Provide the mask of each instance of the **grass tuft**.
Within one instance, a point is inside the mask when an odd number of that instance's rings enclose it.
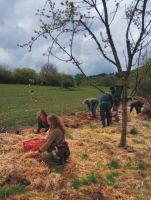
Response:
[[[0,189],[0,197],[5,198],[12,196],[18,195],[19,194],[23,194],[25,191],[25,186],[18,184],[14,185],[6,185],[1,188]]]
[[[109,172],[111,173],[107,174],[106,179],[107,177],[107,184],[113,186],[113,187],[117,187],[118,186],[116,178],[117,177],[121,174],[117,172]]]
[[[142,164],[138,164],[140,165],[133,165],[128,167],[129,169],[134,170],[138,170],[142,171],[146,170],[146,167]]]
[[[120,165],[118,160],[112,159],[114,160],[111,160],[108,164],[109,167],[117,169],[118,168],[120,168]]]
[[[72,134],[73,133],[67,132],[66,137],[68,139],[73,140],[74,138]]]
[[[91,124],[89,126],[90,129],[96,129],[97,127],[97,125]]]
[[[74,189],[78,189],[80,186],[84,185],[99,184],[103,185],[104,183],[104,181],[102,179],[98,178],[96,174],[94,173],[92,173],[83,178],[74,177],[71,182],[72,186]]]
[[[130,134],[133,135],[137,135],[138,133],[138,132],[137,128],[133,128],[130,130]]]
[[[85,159],[85,160],[89,158],[89,156],[87,152],[86,151],[80,155],[81,159]]]

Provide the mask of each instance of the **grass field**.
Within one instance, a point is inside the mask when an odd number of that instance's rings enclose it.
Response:
[[[49,113],[60,113],[70,111],[82,110],[86,110],[88,108],[82,104],[83,99],[89,97],[93,97],[100,98],[100,92],[95,89],[91,87],[77,87],[71,90],[69,90],[57,87],[41,86],[33,86],[29,87],[28,85],[20,85],[0,84],[0,129],[4,128],[7,130],[13,129],[17,129],[26,126],[31,126],[35,125],[36,121],[35,117],[37,112],[41,109],[45,109]],[[37,98],[37,102],[32,99],[31,89],[34,91],[34,97]]]

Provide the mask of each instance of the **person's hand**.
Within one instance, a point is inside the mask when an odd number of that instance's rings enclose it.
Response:
[[[37,134],[38,133],[38,129],[34,129],[34,133]]]
[[[40,131],[41,133],[46,131],[45,127],[44,129],[43,127]]]

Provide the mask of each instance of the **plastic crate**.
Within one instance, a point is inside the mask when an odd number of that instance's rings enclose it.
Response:
[[[32,151],[37,151],[46,141],[46,139],[44,138],[36,138],[34,139],[33,139],[26,141],[23,142],[23,149],[25,152]]]

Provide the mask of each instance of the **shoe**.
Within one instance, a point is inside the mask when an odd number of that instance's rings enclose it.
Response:
[[[104,128],[105,126],[106,125],[102,125],[101,128]]]

